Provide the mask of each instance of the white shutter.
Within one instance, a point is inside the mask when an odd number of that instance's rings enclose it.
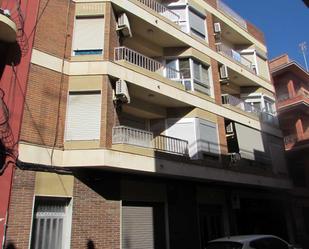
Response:
[[[201,35],[205,37],[206,36],[205,27],[205,18],[202,14],[198,14],[197,11],[196,11],[191,8],[189,10],[189,18],[190,28],[197,32]]]
[[[87,94],[83,92],[84,93],[70,93],[68,103],[67,117],[66,124],[66,134],[65,138],[68,142],[68,140],[99,140],[100,136],[101,105],[101,94],[97,93],[91,93]]]
[[[103,51],[104,37],[104,18],[100,17],[101,18],[95,17],[97,18],[77,18],[76,17],[74,26],[73,47],[73,51],[80,50],[95,50],[102,49]]]
[[[207,152],[215,154],[219,154],[219,145],[217,127],[215,123],[205,120],[199,119],[199,137],[200,135],[199,142],[199,149],[203,152]]]

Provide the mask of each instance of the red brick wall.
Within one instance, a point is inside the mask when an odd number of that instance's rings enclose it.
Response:
[[[203,0],[206,2],[210,5],[215,8],[217,8],[217,0]]]
[[[111,147],[112,143],[112,129],[118,122],[118,116],[115,109],[113,101],[113,93],[112,84],[108,76],[104,76],[104,77],[102,89],[102,103],[101,124],[101,146],[104,147]]]
[[[42,13],[42,15],[38,23],[35,35],[34,48],[51,54],[62,58],[64,55],[65,45],[66,47],[66,57],[70,56],[71,50],[72,36],[74,21],[74,17],[75,5],[72,1],[54,0],[50,1],[46,0],[41,0],[39,12],[39,17]]]
[[[16,249],[29,249],[28,245],[31,231],[32,215],[33,200],[34,194],[35,176],[35,172],[31,171],[23,171],[16,168],[14,179],[10,205],[9,212],[9,218],[7,234],[6,243],[13,243]]]
[[[116,31],[116,23],[117,25],[116,18],[117,18],[114,13],[111,3],[106,3],[105,18],[105,25],[104,44],[104,59],[107,60],[113,60],[114,58],[114,48],[120,45],[118,35]]]
[[[289,58],[287,54],[284,54],[280,56],[270,61],[269,60],[269,64],[270,70],[271,70],[279,66],[289,63]]]
[[[87,248],[87,242],[91,240],[96,248],[105,249],[115,249],[120,248],[120,202],[107,200],[102,196],[77,179],[75,177],[74,184],[73,215],[72,220],[72,229],[71,248],[78,249],[83,249]]]
[[[259,41],[263,43],[264,45],[265,43],[265,38],[263,32],[259,30],[259,29],[249,22],[247,20],[246,24],[247,22],[247,29],[249,33]]]
[[[61,74],[51,70],[32,64],[30,68],[30,73],[28,83],[26,101],[24,112],[21,135],[21,140],[32,143],[53,146],[55,137],[57,134],[56,145],[58,147],[63,147],[63,138],[65,123],[65,111],[67,94],[68,82],[67,76],[61,77]],[[57,132],[57,122],[58,114],[59,116],[59,126]],[[60,104],[59,115],[58,112],[59,99],[60,100]]]

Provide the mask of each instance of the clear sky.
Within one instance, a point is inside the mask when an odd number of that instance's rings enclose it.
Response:
[[[222,0],[244,18],[263,31],[266,39],[266,43],[268,50],[269,60],[284,53],[288,53],[291,59],[295,60],[305,67],[304,60],[299,48],[299,43],[305,41],[307,44],[307,55],[306,53],[307,62],[309,62],[309,8],[306,7],[302,0],[255,0],[257,1],[249,0]]]

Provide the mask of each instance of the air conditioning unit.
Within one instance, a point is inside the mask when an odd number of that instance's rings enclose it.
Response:
[[[223,79],[228,79],[228,70],[226,65],[222,65],[221,67],[220,65],[220,78]]]
[[[128,37],[132,37],[132,32],[130,26],[129,20],[126,14],[124,13],[123,13],[118,16],[117,29],[117,31],[119,31],[124,35],[122,36]]]
[[[218,21],[217,23],[214,23],[214,32],[216,33],[220,33],[221,31],[221,25]]]
[[[130,103],[130,97],[126,81],[120,79],[116,82],[116,86],[115,93],[117,99],[124,103]]]

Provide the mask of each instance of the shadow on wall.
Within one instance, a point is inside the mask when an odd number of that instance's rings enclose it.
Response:
[[[13,243],[9,242],[5,248],[6,249],[16,249],[15,245]]]
[[[87,249],[95,249],[95,245],[94,242],[90,239],[88,239],[87,244]]]

